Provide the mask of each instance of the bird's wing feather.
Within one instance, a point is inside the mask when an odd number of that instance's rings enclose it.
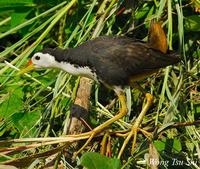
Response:
[[[92,42],[90,46],[92,51],[94,55],[100,59],[104,59],[108,62],[112,62],[113,64],[117,64],[118,66],[122,66],[127,69],[133,73],[137,73],[144,70],[158,69],[159,68],[165,67],[168,65],[176,63],[178,61],[176,57],[169,54],[165,54],[157,50],[151,48],[148,44],[149,43],[144,43],[140,41],[136,41],[130,38],[124,37],[114,37],[110,38],[106,37],[102,37],[100,38],[90,42]]]
[[[115,37],[103,36],[100,37],[82,44],[77,48],[81,49],[75,51],[82,51],[82,58],[87,58],[88,63],[97,73],[99,78],[111,84],[115,84],[128,85],[128,79],[132,76],[143,74],[147,72],[155,70],[177,62],[177,59],[173,60],[174,58],[157,50],[153,49],[146,43],[139,41],[134,40],[130,38],[114,36]]]

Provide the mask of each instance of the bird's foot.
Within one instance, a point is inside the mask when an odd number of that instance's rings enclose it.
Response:
[[[123,152],[130,139],[133,137],[133,139],[131,153],[132,154],[134,153],[136,142],[138,132],[141,132],[144,136],[150,140],[152,138],[152,134],[140,128],[138,127],[140,126],[133,125],[131,129],[132,130],[127,133],[126,134],[126,138],[122,146],[118,155],[118,159],[120,159]]]
[[[97,132],[94,128],[93,130],[85,133],[79,134],[78,133],[77,137],[88,137],[87,141],[86,141],[82,147],[76,152],[73,154],[73,158],[74,158],[87,146],[90,142],[99,132]]]
[[[153,102],[153,96],[151,94],[147,93],[145,94],[146,98],[146,101],[147,99],[146,103],[138,117],[132,127],[130,132],[128,134],[122,146],[118,155],[118,158],[120,158],[125,148],[132,136],[133,136],[133,140],[131,154],[135,153],[134,152],[134,148],[135,148],[136,141],[138,130],[140,130],[145,136],[149,136],[150,134],[144,130],[140,129],[139,127],[142,122],[143,119],[146,113],[149,109]]]
[[[121,108],[121,112],[120,110],[119,114],[116,115],[112,118],[106,121],[106,122],[95,128],[91,131],[77,135],[76,137],[85,137],[85,138],[87,137],[88,139],[84,145],[76,152],[74,153],[74,157],[78,155],[90,142],[92,139],[93,138],[97,135],[99,134],[107,128],[108,126],[124,116],[126,114],[127,110],[126,108]]]

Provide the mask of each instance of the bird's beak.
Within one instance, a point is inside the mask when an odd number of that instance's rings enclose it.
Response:
[[[31,59],[28,63],[27,67],[21,69],[17,74],[19,75],[30,72],[31,70],[35,69],[35,67],[32,62]]]

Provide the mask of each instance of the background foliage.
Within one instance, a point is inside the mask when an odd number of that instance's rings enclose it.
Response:
[[[198,122],[200,114],[199,72],[200,38],[199,34],[200,28],[200,15],[198,14],[200,7],[198,0],[176,0],[132,1],[125,0],[99,1],[73,0],[69,1],[53,0],[47,2],[42,0],[12,0],[6,1],[0,0],[0,78],[0,135],[1,139],[48,137],[61,136],[69,120],[70,106],[74,99],[79,81],[67,73],[57,70],[41,70],[32,72],[23,76],[17,76],[18,69],[24,66],[34,52],[47,47],[58,47],[65,48],[74,47],[95,36],[104,35],[124,35],[146,41],[148,32],[149,21],[154,18],[161,20],[167,34],[169,49],[177,51],[181,54],[182,62],[175,66],[170,66],[151,77],[140,82],[144,89],[154,95],[154,105],[144,119],[142,125],[148,129],[159,125],[159,131],[151,143],[156,147],[160,160],[170,161],[170,166],[160,165],[161,169],[173,167],[173,160],[184,161],[184,168],[198,168],[200,156],[199,151],[200,129],[197,125],[179,126],[173,127],[174,123]],[[94,128],[117,112],[119,103],[114,99],[114,105],[108,110],[106,106],[115,98],[114,93],[101,86],[94,85],[90,102],[90,115],[88,123]],[[139,134],[137,147],[134,154],[130,155],[130,143],[123,156],[122,168],[145,167],[149,149],[149,141]],[[123,130],[128,129],[135,116],[140,112],[144,98],[140,92],[135,89],[126,89],[127,97],[130,113],[120,122],[113,124],[112,128]],[[27,157],[31,154],[39,153],[54,149],[51,145],[41,148],[25,150],[17,154],[14,150],[1,153],[1,162],[18,158]],[[67,168],[75,168],[78,164],[78,158],[72,162],[69,156],[62,155],[56,157],[58,163],[61,159]],[[112,157],[116,158],[119,148],[123,142],[123,138],[112,137]],[[98,143],[102,140],[93,140],[93,145],[87,151],[99,151]],[[37,158],[33,158],[35,166],[44,165]],[[2,149],[13,146],[12,144],[6,145],[2,144]],[[172,129],[164,130],[171,125]],[[18,166],[26,164],[22,162]],[[23,143],[17,145],[27,145]],[[55,166],[60,164],[55,162]]]

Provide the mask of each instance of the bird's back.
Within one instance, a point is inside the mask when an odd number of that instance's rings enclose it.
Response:
[[[139,41],[137,41],[127,37],[109,36],[103,36],[87,42],[79,46],[77,51],[79,51],[82,56],[80,56],[88,59],[88,63],[97,74],[98,77],[103,81],[111,85],[128,85],[131,77],[137,76],[137,77],[144,74],[149,72],[153,72],[156,70],[178,62],[180,58],[176,54],[172,53],[165,54],[155,49],[151,48],[149,44]]]

